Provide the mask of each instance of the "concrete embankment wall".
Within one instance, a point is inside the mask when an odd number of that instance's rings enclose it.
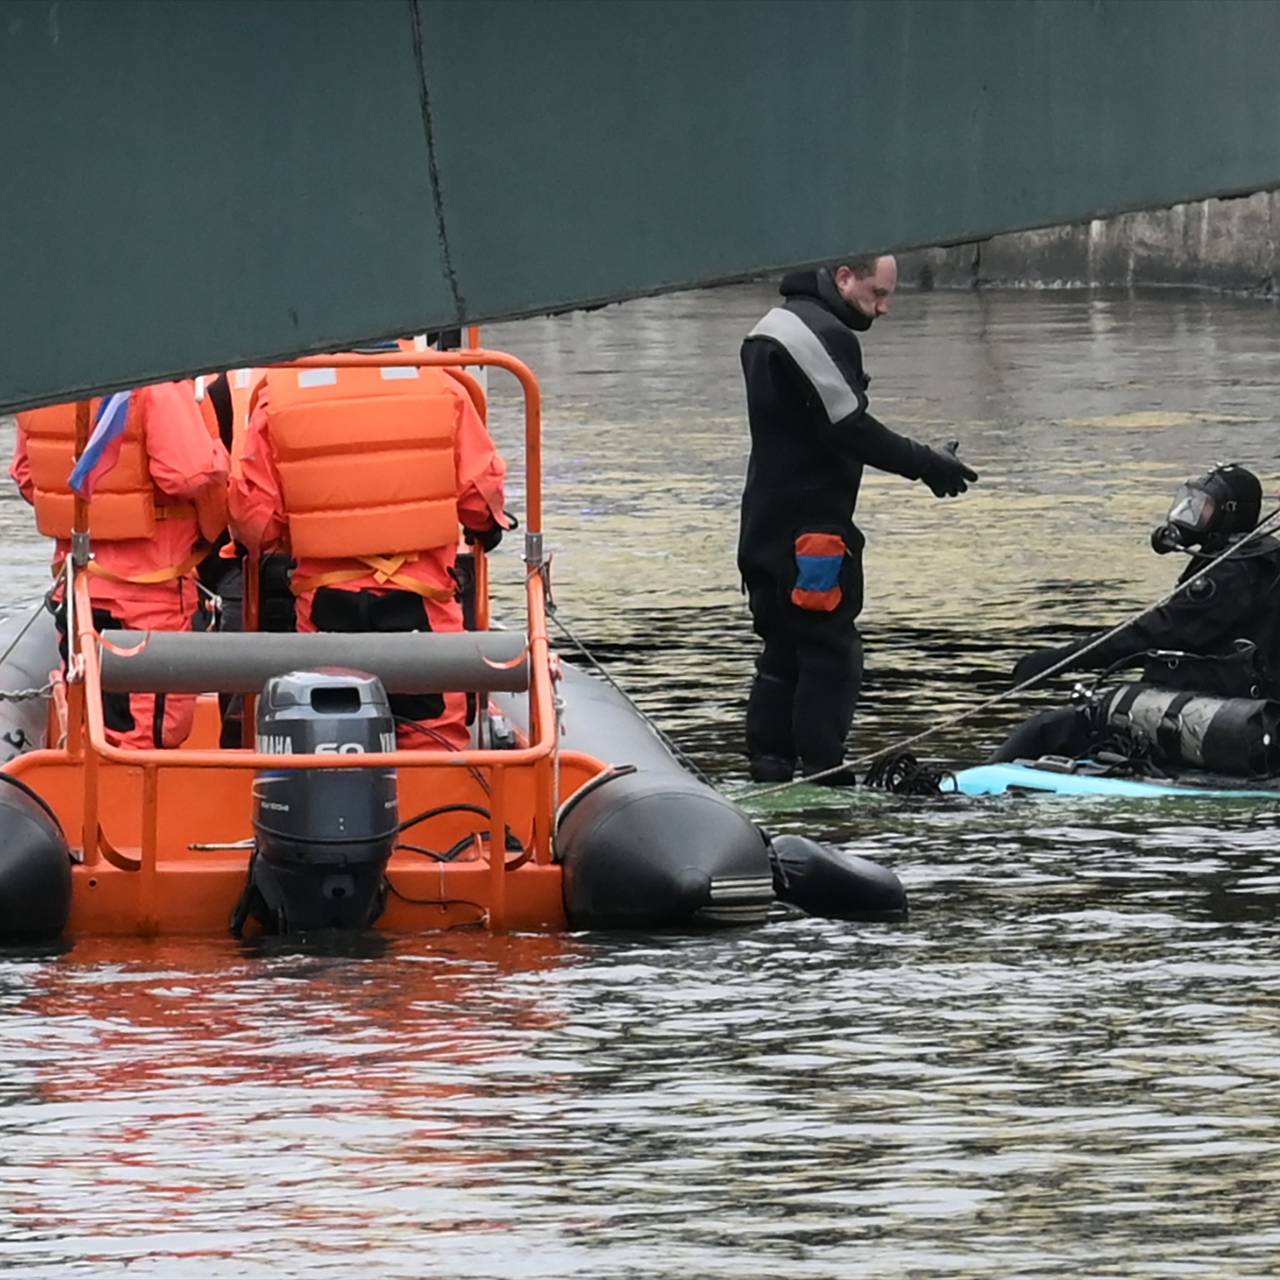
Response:
[[[1156,285],[1201,287],[1277,297],[1280,293],[1280,192],[1270,191],[1230,200],[1209,200],[1040,230],[1005,234],[980,242],[899,254],[901,281],[908,286],[950,288],[993,286],[1033,288]]]

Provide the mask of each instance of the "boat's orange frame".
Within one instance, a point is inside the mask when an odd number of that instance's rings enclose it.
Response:
[[[260,769],[393,767],[398,771],[402,815],[449,803],[479,804],[490,811],[487,826],[474,815],[447,814],[436,820],[429,835],[437,849],[474,835],[474,856],[444,863],[401,848],[387,866],[391,894],[379,927],[397,931],[484,924],[495,930],[565,928],[560,869],[552,854],[557,805],[607,766],[590,756],[559,751],[552,655],[548,641],[546,564],[542,551],[541,392],[535,376],[522,362],[504,353],[470,348],[459,351],[311,357],[279,367],[440,366],[484,365],[508,370],[520,382],[525,398],[526,530],[526,589],[530,678],[528,743],[518,749],[277,756],[244,749],[121,750],[106,740],[101,692],[100,636],[93,628],[87,573],[72,574],[74,626],[73,669],[67,682],[66,745],[21,756],[5,768],[38,791],[53,807],[74,846],[72,932],[147,935],[224,930],[246,881],[248,850],[224,847],[251,835],[251,772]],[[508,827],[522,843],[519,855],[491,858],[488,851],[506,849]],[[487,577],[480,586],[487,620]]]

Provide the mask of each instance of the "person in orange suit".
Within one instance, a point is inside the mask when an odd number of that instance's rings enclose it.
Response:
[[[266,371],[262,368],[240,367],[196,379],[197,398],[210,430],[217,432],[229,453],[231,475],[236,475],[247,430],[252,394]],[[236,632],[244,630],[246,577],[244,548],[225,533],[199,567],[199,579],[206,592],[195,625]],[[296,629],[295,602],[289,587],[290,560],[286,554],[264,557],[259,566],[257,630],[289,633]],[[243,721],[244,699],[240,694],[219,694],[221,721],[220,746],[233,749],[246,744]],[[216,613],[210,606],[217,601]]]
[[[464,627],[453,573],[460,524],[468,539],[492,550],[512,521],[504,506],[505,463],[462,384],[443,369],[394,367],[330,368],[270,369],[255,394],[240,464],[229,488],[231,525],[237,539],[253,553],[289,550],[297,562],[292,579],[299,631],[458,632]],[[462,749],[470,742],[464,693],[390,696],[400,747]]]
[[[100,630],[121,629],[190,631],[199,596],[194,569],[225,526],[228,455],[217,435],[209,431],[197,405],[192,381],[156,383],[92,403],[91,414],[97,425],[77,469],[77,490],[88,498],[92,559],[88,565],[95,626]],[[56,575],[69,553],[76,493],[72,489],[77,406],[67,403],[18,413],[15,452],[10,472],[24,498],[34,506],[38,530],[56,540],[53,568]],[[194,695],[105,694],[104,713],[108,741],[127,748],[179,747],[191,732],[196,702]]]

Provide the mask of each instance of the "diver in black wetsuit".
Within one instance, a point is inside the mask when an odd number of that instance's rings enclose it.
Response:
[[[1280,541],[1263,534],[1170,601],[1146,613],[1068,668],[1106,670],[1141,661],[1141,682],[1166,689],[1224,697],[1280,698]],[[1179,581],[1191,578],[1259,522],[1262,491],[1258,478],[1238,463],[1218,467],[1180,487],[1165,523],[1152,532],[1155,553],[1190,552],[1191,558]],[[995,763],[1052,755],[1079,758],[1099,748],[1105,729],[1093,704],[1046,711],[1021,724],[988,760]],[[1013,681],[1019,685],[1072,656],[1079,644],[1033,651],[1014,665]]]
[[[925,482],[937,497],[961,494],[978,475],[955,455],[956,444],[937,450],[889,430],[868,411],[868,382],[857,335],[889,311],[898,276],[895,258],[883,254],[817,270],[792,273],[781,281],[782,304],[770,310],[748,335],[741,348],[751,434],[751,452],[742,502],[738,562],[756,633],[764,643],[746,712],[746,743],[753,781],[790,781],[797,766],[804,775],[839,769],[862,678],[862,651],[856,620],[863,604],[862,535],[852,521],[864,465]],[[854,780],[845,769],[822,778],[826,784],[843,785]]]

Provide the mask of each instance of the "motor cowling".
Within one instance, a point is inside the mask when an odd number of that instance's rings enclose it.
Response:
[[[398,808],[397,778],[393,768],[299,769],[262,770],[255,776],[253,794],[254,851],[249,884],[232,929],[254,916],[267,932],[282,933],[320,929],[361,929],[373,925],[385,906],[385,868],[397,840]],[[279,756],[306,754],[356,755],[396,749],[395,725],[384,688],[376,677],[357,671],[327,669],[287,673],[268,682],[260,698],[257,719],[257,750]]]

